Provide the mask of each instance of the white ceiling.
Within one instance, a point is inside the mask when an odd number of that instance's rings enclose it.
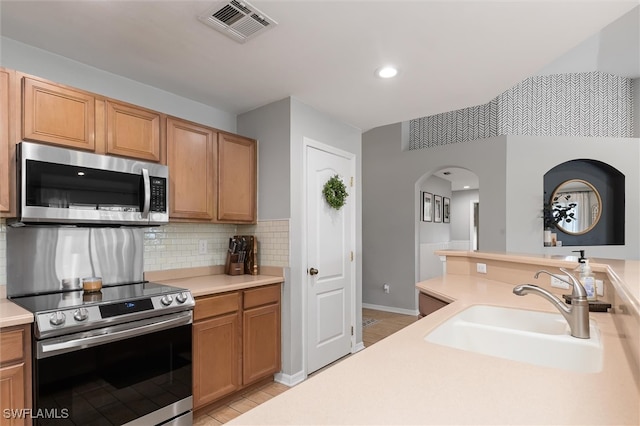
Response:
[[[235,114],[240,114],[266,104],[291,96],[344,122],[364,130],[379,126],[484,103],[525,78],[530,76],[637,5],[639,0],[561,1],[429,1],[425,0],[283,1],[255,0],[250,2],[279,23],[275,28],[242,45],[200,23],[196,17],[215,5],[218,1],[22,1],[0,0],[0,33],[4,36],[127,77]],[[387,62],[400,66],[400,75],[391,81],[374,77],[374,70]]]

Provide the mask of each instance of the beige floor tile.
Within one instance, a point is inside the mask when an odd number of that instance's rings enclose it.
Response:
[[[270,399],[273,398],[273,395],[267,393],[259,389],[258,390],[254,390],[246,394],[245,397],[246,398],[258,404],[265,402]]]
[[[260,390],[268,394],[275,396],[280,394],[289,389],[290,389],[288,386],[275,382],[268,384],[261,388]]]
[[[223,424],[237,417],[242,413],[228,406],[222,406],[206,414]]]
[[[259,405],[259,404],[253,401],[248,399],[245,397],[238,401],[229,404],[229,406],[233,409],[242,413],[244,413],[255,407]]]
[[[219,426],[223,424],[206,414],[204,414],[194,418],[193,425],[194,426]]]

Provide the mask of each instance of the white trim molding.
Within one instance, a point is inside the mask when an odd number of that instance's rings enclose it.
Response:
[[[417,309],[413,310],[393,307],[373,304],[363,303],[362,306],[364,308],[382,311],[408,315],[416,316],[420,313]]]

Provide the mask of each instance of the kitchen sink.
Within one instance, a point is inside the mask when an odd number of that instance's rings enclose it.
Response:
[[[594,321],[590,321],[590,339],[582,339],[571,336],[568,324],[560,314],[484,305],[474,305],[451,317],[424,337],[427,342],[486,355],[543,366],[586,373],[595,373],[602,370],[603,351],[599,328]]]

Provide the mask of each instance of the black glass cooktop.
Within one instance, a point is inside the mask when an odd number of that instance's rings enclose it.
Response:
[[[110,286],[104,286],[100,292],[87,293],[81,290],[31,296],[23,296],[11,298],[11,301],[32,312],[36,313],[96,304],[106,304],[125,301],[178,292],[186,290],[175,287],[149,282],[144,282],[140,283],[136,283]]]

